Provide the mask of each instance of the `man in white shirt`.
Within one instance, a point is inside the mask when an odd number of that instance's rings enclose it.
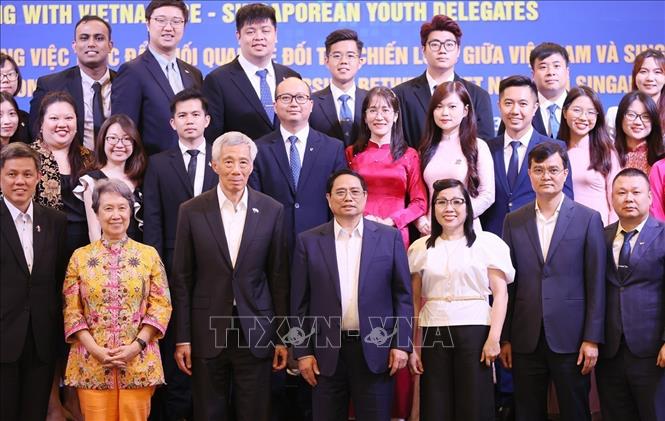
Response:
[[[362,420],[387,420],[391,417],[393,376],[398,370],[406,365],[408,352],[412,350],[411,342],[413,307],[408,263],[401,236],[395,228],[363,219],[363,213],[367,198],[366,183],[359,174],[347,169],[342,169],[331,176],[328,182],[326,196],[334,217],[332,221],[314,228],[299,235],[292,266],[291,313],[297,318],[291,328],[300,328],[309,337],[296,338],[292,343],[302,377],[312,386],[313,420],[343,421],[348,418],[349,401],[353,400],[356,417]]]

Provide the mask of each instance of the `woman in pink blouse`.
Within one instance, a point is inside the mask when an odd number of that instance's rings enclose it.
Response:
[[[617,217],[611,206],[612,183],[615,176],[621,168],[611,140],[606,128],[602,104],[594,91],[586,86],[579,86],[570,90],[562,107],[562,120],[557,138],[566,141],[572,173],[574,196],[576,201],[584,205],[597,210],[601,215],[604,225],[615,222]]]
[[[435,181],[448,178],[457,179],[464,184],[471,197],[475,230],[481,229],[478,217],[493,204],[495,197],[494,169],[491,153],[486,143],[476,137],[476,120],[469,94],[462,83],[454,81],[440,84],[433,93],[426,117],[425,129],[420,149],[424,180],[430,192]],[[417,220],[417,228],[423,235],[430,235],[430,217],[424,216]]]
[[[656,218],[664,222],[665,222],[665,157],[658,161],[652,166],[649,178],[652,195],[651,214]]]
[[[359,136],[355,143],[346,149],[346,155],[350,168],[362,175],[368,183],[368,197],[365,213],[366,218],[398,228],[401,232],[405,247],[409,246],[408,224],[426,213],[427,203],[425,187],[421,177],[420,159],[417,152],[407,145],[403,137],[401,121],[399,119],[399,102],[397,96],[387,87],[375,87],[369,91],[362,105],[362,120]]]
[[[641,91],[633,91],[624,96],[619,105],[615,122],[616,126],[615,147],[622,167],[637,168],[649,175],[651,167],[665,151],[657,107],[652,98]]]

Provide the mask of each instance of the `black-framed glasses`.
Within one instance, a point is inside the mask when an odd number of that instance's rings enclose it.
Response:
[[[443,47],[444,51],[450,52],[455,50],[458,44],[455,40],[448,40],[444,41],[438,40],[432,40],[428,42],[427,41],[427,45],[432,51],[437,52]]]
[[[289,105],[295,99],[296,104],[302,105],[306,104],[310,99],[310,95],[298,94],[294,95],[290,94],[281,94],[276,97],[276,100],[285,105]]]
[[[530,172],[534,175],[538,177],[542,177],[546,174],[550,175],[551,177],[555,177],[559,175],[564,172],[564,169],[557,167],[543,168],[545,167],[536,167],[530,170]]]
[[[109,144],[115,146],[113,145],[117,145],[120,141],[124,146],[130,146],[133,144],[133,140],[129,137],[124,137],[120,138],[116,136],[112,135],[110,135],[105,137],[105,141]]]
[[[18,78],[18,72],[14,71],[11,71],[7,73],[0,73],[0,80],[5,79],[6,79],[11,82],[16,81]]]
[[[447,199],[439,199],[435,200],[435,206],[442,207],[440,208],[445,208],[449,205],[450,205],[454,208],[458,208],[465,204],[466,202],[464,198],[453,198],[449,200]]]
[[[632,122],[636,120],[638,117],[642,122],[644,124],[648,124],[651,122],[651,118],[649,114],[647,113],[639,114],[632,111],[629,111],[625,113],[625,117],[628,121]]]

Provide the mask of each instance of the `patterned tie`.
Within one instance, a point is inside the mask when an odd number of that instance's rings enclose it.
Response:
[[[181,80],[177,76],[177,71],[175,67],[175,63],[172,62],[166,66],[167,76],[170,85],[175,95],[184,89]]]
[[[510,190],[513,191],[518,174],[518,163],[519,165],[518,149],[521,143],[522,142],[516,141],[511,141],[510,146],[512,147],[512,151],[507,172],[507,179]]]
[[[340,114],[340,125],[343,131],[344,141],[345,145],[350,145],[352,141],[351,137],[351,131],[353,124],[353,118],[351,110],[348,104],[348,100],[351,98],[348,94],[344,94],[339,97],[339,101],[341,101]]]
[[[268,69],[262,69],[255,72],[260,79],[260,99],[265,111],[268,118],[271,123],[274,119],[274,104],[273,100],[267,80]]]
[[[623,281],[627,275],[629,270],[629,266],[631,250],[630,240],[636,233],[637,235],[637,230],[633,230],[628,232],[621,231],[624,237],[624,241],[620,250],[618,262],[618,270],[621,280]]]
[[[187,169],[189,179],[193,189],[194,189],[195,180],[197,165],[197,157],[200,152],[199,150],[187,150],[187,153],[191,156]]]
[[[295,136],[291,136],[287,138],[290,143],[290,167],[292,174],[295,188],[297,188],[298,184],[300,171],[301,167],[301,163],[298,151],[296,145],[298,138]]]
[[[556,111],[558,107],[557,104],[552,104],[547,108],[549,112],[549,119],[550,137],[555,138],[557,137],[560,125],[556,117]]]
[[[94,82],[92,86],[94,94],[93,93],[92,108],[93,120],[94,138],[93,142],[96,140],[99,130],[105,119],[103,105],[102,89],[102,85],[98,82]]]

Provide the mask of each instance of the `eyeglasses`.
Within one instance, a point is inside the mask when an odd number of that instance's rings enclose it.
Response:
[[[577,107],[573,107],[569,109],[569,110],[574,117],[578,118],[582,116],[583,114],[587,116],[587,118],[592,119],[596,119],[598,115],[598,112],[592,109],[584,110],[581,108]]]
[[[285,105],[291,104],[294,99],[297,104],[303,105],[307,103],[310,99],[310,95],[298,94],[294,95],[290,94],[281,94],[276,97],[276,100]]]
[[[18,73],[15,71],[11,71],[7,73],[0,73],[0,80],[5,79],[6,79],[11,82],[16,81],[18,78]]]
[[[633,122],[634,121],[638,118],[642,121],[643,124],[648,124],[652,121],[648,113],[638,114],[632,111],[627,111],[624,116],[629,122]]]
[[[162,27],[166,27],[169,23],[174,28],[183,26],[185,22],[184,18],[179,18],[177,17],[169,19],[167,17],[161,16],[157,16],[150,19],[156,22],[157,26]]]
[[[443,47],[444,51],[450,52],[455,50],[458,44],[455,40],[449,40],[443,41],[437,40],[434,40],[427,42],[427,45],[432,51],[437,52]]]
[[[391,108],[378,109],[376,108],[370,108],[366,110],[366,114],[371,117],[375,117],[380,114],[380,115],[385,116],[389,116],[393,114],[394,114],[394,110]]]
[[[126,137],[120,138],[116,136],[110,135],[104,138],[109,145],[117,145],[120,141],[125,146],[130,146],[133,144],[133,140],[129,137]]]
[[[545,168],[541,167],[536,167],[532,169],[529,172],[537,177],[541,177],[545,175],[546,173],[551,176],[554,177],[558,176],[559,174],[563,173],[564,170],[562,168],[556,167]]]
[[[333,191],[333,195],[336,199],[341,200],[345,199],[348,193],[354,199],[358,199],[364,195],[365,191],[361,189],[355,188],[351,188],[353,189],[340,189]]]
[[[439,199],[435,200],[435,206],[442,207],[440,208],[445,208],[449,205],[450,205],[454,208],[458,208],[465,204],[466,203],[465,199],[461,198],[454,198],[449,200],[447,199]]]
[[[335,52],[328,55],[329,59],[334,60],[332,61],[338,62],[342,60],[342,58],[346,58],[349,61],[354,61],[358,59],[359,57],[358,53],[350,52],[344,54],[339,52]]]

